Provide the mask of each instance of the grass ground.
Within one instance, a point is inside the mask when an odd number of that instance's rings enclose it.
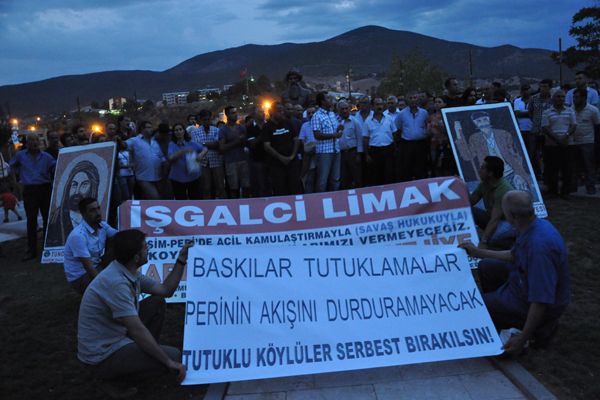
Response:
[[[0,398],[4,400],[40,399],[83,400],[107,399],[107,397],[94,381],[90,373],[76,358],[76,326],[79,298],[66,284],[61,264],[42,265],[32,261],[25,263],[19,262],[25,251],[25,240],[18,240],[1,244],[5,258],[0,258],[0,361]],[[138,387],[139,392],[133,399],[163,400],[168,399],[202,399],[207,386],[178,386],[172,376],[149,382],[146,387]],[[184,310],[182,304],[169,305],[161,342],[181,348],[182,340]]]
[[[7,400],[35,399],[88,400],[107,398],[94,382],[91,375],[76,359],[76,322],[79,298],[66,285],[61,265],[42,265],[36,262],[21,263],[20,259],[25,250],[24,239],[2,244],[5,257],[0,259],[0,386],[0,398]],[[563,318],[555,343],[547,350],[533,350],[520,359],[523,365],[558,396],[565,399],[585,399],[600,398],[599,366],[600,362],[600,320],[597,316],[600,309],[600,260],[597,229],[600,222],[600,201],[596,199],[573,199],[572,201],[554,200],[548,203],[550,219],[561,231],[569,247],[572,284],[572,304]],[[135,399],[202,399],[206,386],[180,387],[167,377],[150,383],[141,389]],[[183,326],[183,305],[169,305],[161,342],[181,347]]]
[[[569,252],[572,297],[570,306],[561,320],[561,325],[555,341],[548,349],[531,351],[518,361],[559,397],[563,399],[600,399],[600,320],[598,316],[600,309],[600,247],[598,243],[600,226],[600,200],[591,198],[575,198],[571,201],[553,200],[547,203],[550,221],[556,225],[566,240]]]

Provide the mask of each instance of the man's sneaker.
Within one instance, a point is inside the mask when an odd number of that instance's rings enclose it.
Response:
[[[592,185],[586,187],[586,191],[588,195],[595,195],[597,192],[596,187]]]

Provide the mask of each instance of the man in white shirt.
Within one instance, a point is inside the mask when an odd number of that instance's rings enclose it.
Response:
[[[576,88],[569,90],[566,95],[565,102],[567,106],[573,106],[573,96],[575,89],[587,90],[587,103],[597,107],[600,106],[600,100],[598,92],[594,89],[588,86],[588,77],[586,71],[579,71],[576,73],[575,80]]]

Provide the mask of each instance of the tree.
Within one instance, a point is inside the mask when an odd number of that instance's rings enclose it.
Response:
[[[566,65],[572,68],[583,68],[589,76],[594,79],[600,78],[600,7],[584,7],[575,14],[572,19],[572,24],[569,30],[569,35],[576,39],[577,44],[566,49],[562,55],[562,61]],[[551,56],[555,61],[560,62],[561,58],[559,53],[555,52]]]
[[[153,101],[149,99],[142,104],[142,111],[147,112],[148,112],[154,109],[155,107],[155,105]]]
[[[256,85],[258,89],[260,92],[269,91],[271,90],[271,83],[269,79],[266,75],[260,75],[256,81]]]
[[[390,67],[386,75],[382,81],[378,89],[378,94],[382,96],[393,94],[400,95],[404,95],[412,91],[426,91],[432,93],[439,92],[446,76],[446,73],[438,67],[430,63],[418,50],[414,49],[403,58],[393,55]]]
[[[187,104],[199,101],[199,95],[197,91],[193,90],[191,91],[190,91],[186,98],[186,102],[189,103]]]
[[[138,105],[136,100],[132,98],[127,98],[125,102],[122,106],[122,108],[123,112],[131,114],[137,112]]]

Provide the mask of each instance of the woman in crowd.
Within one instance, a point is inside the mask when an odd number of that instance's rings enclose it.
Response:
[[[462,100],[463,106],[470,106],[475,105],[478,98],[476,89],[472,87],[467,87],[469,88],[465,89],[462,95]]]
[[[172,185],[174,196],[176,200],[183,200],[190,199],[194,200],[201,199],[202,193],[200,179],[201,171],[200,162],[206,154],[208,149],[200,144],[192,141],[183,124],[178,123],[173,126],[172,142],[169,144],[168,153],[168,158],[171,165],[169,176]]]

